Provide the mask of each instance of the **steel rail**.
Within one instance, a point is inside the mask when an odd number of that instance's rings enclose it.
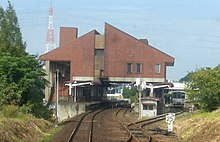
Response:
[[[151,134],[147,132],[148,130],[144,128],[144,126],[164,120],[166,118],[166,114],[161,114],[163,115],[159,115],[155,117],[142,120],[134,122],[129,123],[131,124],[125,125],[124,124],[120,119],[119,121],[126,129],[130,134],[130,136],[128,140],[126,141],[132,141],[132,138],[136,138],[136,141],[139,141],[137,137],[134,136],[131,131],[134,130],[139,127],[142,131],[144,130],[146,138],[147,136],[148,138],[148,142],[154,141],[158,141],[154,139]],[[127,110],[128,110],[128,108],[125,112],[124,110],[124,115],[126,119],[130,121],[125,115]],[[178,112],[174,114],[179,115],[183,113],[184,112]],[[121,110],[120,108],[116,114],[117,117],[117,115],[123,108],[121,108]]]
[[[77,132],[82,122],[85,117],[86,116],[95,111],[96,110],[88,112],[83,115],[82,116],[77,124],[76,128],[74,129],[73,130],[70,135],[67,141],[67,142],[71,142],[73,138]]]
[[[67,141],[68,142],[74,141],[73,140],[73,139],[77,132],[84,118],[88,115],[94,112],[95,112],[93,115],[92,114],[92,119],[91,120],[89,132],[88,141],[91,142],[92,142],[92,139],[93,135],[92,137],[93,133],[93,124],[95,116],[101,112],[105,110],[103,108],[102,110],[94,110],[84,114],[80,119],[77,124],[76,128],[74,129],[73,130]],[[96,112],[94,111],[98,111]]]
[[[117,111],[116,112],[115,114],[116,118],[119,122],[126,130],[129,134],[129,138],[128,138],[127,142],[131,142],[133,140],[137,142],[140,142],[138,138],[136,137],[135,136],[135,135],[131,133],[132,132],[128,129],[127,125],[126,125],[119,119],[118,115],[120,111],[123,111],[121,110],[126,108],[123,107],[121,108]],[[129,120],[125,117],[129,122],[131,120]]]
[[[97,112],[92,116],[92,120],[90,126],[89,138],[89,142],[92,142],[93,138],[92,140],[93,136],[93,126],[94,122],[93,124],[95,116],[100,113],[104,111],[104,110],[104,109]]]
[[[140,125],[140,128],[144,130],[145,130],[145,133],[146,131],[148,135],[152,135],[147,132],[148,131],[145,127],[144,129],[144,126],[155,123],[160,121],[165,120],[166,116],[166,114],[164,114],[151,118],[139,121],[136,121],[135,124],[144,123]],[[156,139],[151,136],[150,139],[150,141],[148,142],[154,141],[158,141]],[[182,114],[183,112],[182,111],[180,112],[175,113],[177,116]]]
[[[135,124],[142,123],[144,124],[141,124],[141,126],[142,128],[147,125],[158,122],[164,120],[165,120],[167,114],[163,114],[152,118],[147,119],[135,122]],[[176,116],[177,114],[177,116],[183,113],[182,111],[180,112],[175,113]]]
[[[82,115],[78,122],[76,126],[71,133],[67,141],[68,142],[69,142],[73,141],[73,137],[74,138],[76,134],[79,129],[80,125],[81,125],[84,118],[88,115],[98,110],[97,108],[96,110],[92,110]],[[89,142],[93,141],[92,140],[93,130],[93,124],[95,116],[102,111],[104,111],[104,109],[109,108],[111,107],[109,105],[111,104],[108,102],[106,103],[103,105],[102,105],[101,109],[103,110],[96,112],[98,113],[94,113],[92,117],[92,121],[91,121],[89,129],[90,129],[89,132],[88,136]]]

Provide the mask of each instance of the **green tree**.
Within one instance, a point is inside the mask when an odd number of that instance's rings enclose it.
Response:
[[[137,98],[136,94],[137,90],[137,87],[134,87],[134,86],[130,88],[125,87],[124,89],[123,87],[123,97],[126,98],[131,99],[131,102],[135,102],[136,98]]]
[[[44,78],[45,74],[45,73],[40,62],[36,57],[37,56],[30,55],[26,55],[19,57],[13,57],[9,54],[6,54],[1,57],[0,58],[0,73],[1,83],[0,83],[2,87],[1,91],[1,95],[8,95],[8,91],[12,93],[14,92],[21,95],[19,96],[21,97],[12,97],[15,98],[21,99],[15,102],[19,102],[19,104],[23,104],[32,99],[34,100],[38,100],[43,98],[43,91],[42,91],[47,83],[46,79]],[[11,87],[10,91],[8,88]]]
[[[198,102],[201,108],[207,111],[210,111],[220,106],[220,87],[219,89],[220,83],[220,65],[218,65],[218,66],[212,69],[210,68],[203,68],[199,69],[191,75],[190,80],[187,91],[191,100]]]
[[[22,34],[21,34],[16,13],[12,6],[10,2],[8,2],[8,6],[5,11],[1,6],[0,9],[0,89],[0,107],[7,105],[15,105],[20,106],[22,110],[27,111],[33,114],[38,117],[48,118],[50,115],[49,110],[43,104],[44,93],[43,91],[48,82],[44,77],[45,76],[45,72],[42,67],[42,64],[36,56],[27,54],[25,51],[26,44],[22,40]]]
[[[13,56],[20,56],[26,54],[25,49],[27,44],[22,41],[22,34],[21,34],[16,13],[13,7],[10,2],[7,3],[9,4],[5,12],[4,10],[1,6],[0,9],[0,56],[4,53],[9,53]]]
[[[29,55],[24,55],[20,57],[14,57],[9,54],[3,54],[0,58],[0,80],[1,78],[0,87],[1,87],[0,94],[0,104],[1,106],[6,105],[18,105],[20,106],[25,105],[30,108],[31,112],[37,112],[37,107],[38,109],[40,105],[41,106],[43,107],[43,103],[42,101],[44,97],[44,93],[43,91],[48,82],[47,81],[44,77],[45,75],[45,71],[43,70],[41,62],[35,57],[37,56]]]
[[[4,18],[4,10],[0,5],[0,25],[3,25],[1,24]]]
[[[180,79],[179,82],[189,82],[192,74],[193,74],[193,72],[189,72],[186,76]]]

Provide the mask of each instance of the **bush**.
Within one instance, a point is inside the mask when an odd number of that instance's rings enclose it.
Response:
[[[25,104],[25,107],[27,112],[32,114],[36,117],[38,118],[42,118],[48,120],[50,120],[52,116],[52,111],[51,109],[50,111],[48,106],[43,106],[42,102],[28,102],[26,106]]]
[[[20,110],[18,106],[10,105],[5,105],[7,106],[3,106],[1,109],[0,114],[1,119],[2,117],[11,118],[18,118],[25,117],[25,116]]]
[[[2,107],[1,108],[0,114],[0,118],[25,118],[32,115],[38,118],[42,118],[48,120],[50,120],[52,117],[52,111],[47,108],[49,107],[45,106],[44,106],[39,103],[33,103],[35,104],[24,105],[21,107],[16,106],[12,105],[6,105]]]

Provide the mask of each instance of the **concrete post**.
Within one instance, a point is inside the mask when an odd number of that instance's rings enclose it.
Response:
[[[57,69],[56,72],[56,112],[57,122],[59,117],[57,116],[59,116],[58,111],[58,101],[59,97],[58,99],[59,94],[58,90],[59,92],[59,69]]]
[[[77,98],[77,93],[76,95],[77,91],[77,86],[75,86],[74,101],[74,102],[78,101],[76,100]],[[74,81],[74,84],[78,83],[76,82],[78,81]]]
[[[142,109],[141,96],[141,90],[138,90],[139,102],[139,120],[142,119]]]

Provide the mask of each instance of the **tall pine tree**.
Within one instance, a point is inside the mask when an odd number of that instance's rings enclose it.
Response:
[[[0,55],[2,55],[2,53],[6,52],[6,47],[5,42],[6,44],[5,39],[6,41],[6,34],[5,36],[6,31],[4,31],[8,28],[6,28],[7,26],[5,16],[5,12],[3,8],[1,6],[0,9]]]
[[[9,4],[5,11],[1,6],[0,9],[0,56],[5,53],[9,53],[13,56],[21,56],[27,53],[25,51],[26,45],[27,44],[22,41],[22,34],[21,34],[18,22],[18,17],[17,19],[16,13],[11,3],[9,2],[7,3]]]

